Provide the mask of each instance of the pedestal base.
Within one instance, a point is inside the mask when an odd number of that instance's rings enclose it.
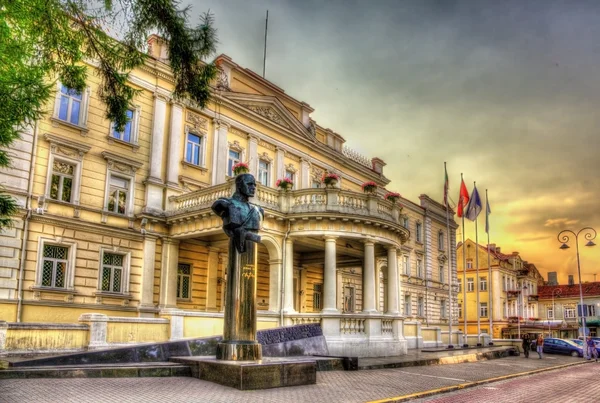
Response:
[[[270,359],[256,362],[244,361],[232,361],[212,360],[196,358],[179,357],[176,361],[190,365],[193,377],[242,390],[256,390],[292,386],[316,384],[316,362],[307,360],[303,361],[297,361]]]
[[[216,356],[217,360],[238,361],[256,361],[262,359],[262,346],[257,342],[250,342],[230,341],[228,342],[220,342],[217,346]]]

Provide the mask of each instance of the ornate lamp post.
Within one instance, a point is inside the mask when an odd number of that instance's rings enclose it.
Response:
[[[575,237],[576,250],[577,264],[579,283],[580,303],[582,331],[582,335],[585,343],[585,331],[586,325],[585,316],[583,310],[583,295],[581,278],[580,261],[578,237],[582,232],[584,239],[588,240],[585,246],[595,246],[594,240],[597,234],[596,230],[591,227],[584,227],[576,233],[570,230],[564,230],[559,233],[557,237],[558,241],[563,243],[559,248],[563,250],[570,248],[567,243],[570,241],[570,234]]]

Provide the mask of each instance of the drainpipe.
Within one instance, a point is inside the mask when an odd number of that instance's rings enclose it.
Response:
[[[28,188],[25,207],[27,211],[24,222],[21,251],[20,256],[19,275],[17,295],[17,305],[16,322],[21,322],[23,295],[23,282],[25,263],[26,259],[25,258],[28,235],[29,222],[32,214],[31,204],[32,196],[33,180],[35,164],[38,133],[38,122],[36,121],[34,125],[32,148],[30,155],[30,168]]]
[[[283,240],[282,265],[281,289],[280,298],[280,326],[283,326],[284,322],[284,315],[283,310],[285,286],[285,276],[286,270],[285,266],[286,260],[286,242],[289,236],[291,229],[291,223],[288,219],[288,227],[285,235]]]

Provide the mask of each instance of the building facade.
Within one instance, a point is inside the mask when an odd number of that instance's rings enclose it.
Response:
[[[538,302],[538,289],[543,283],[542,277],[534,264],[524,261],[518,252],[507,254],[502,253],[500,248],[494,244],[486,245],[478,245],[468,238],[464,244],[460,243],[457,248],[457,270],[460,287],[458,300],[460,316],[459,323],[461,329],[465,328],[464,324],[466,319],[466,335],[488,334],[495,338],[516,338],[525,331],[528,323],[537,321],[539,315]],[[488,267],[488,256],[490,264]]]
[[[148,61],[131,74],[130,83],[140,91],[128,113],[129,121],[122,133],[115,130],[98,98],[98,78],[90,71],[87,91],[79,94],[57,83],[55,102],[48,106],[48,117],[40,121],[14,145],[13,168],[2,172],[7,190],[17,198],[22,208],[14,227],[1,233],[2,255],[0,270],[0,321],[13,322],[75,323],[89,313],[122,318],[166,318],[179,324],[170,328],[169,339],[222,334],[228,240],[210,207],[218,197],[229,197],[233,191],[233,165],[245,161],[259,184],[254,202],[266,210],[258,259],[257,300],[259,329],[303,323],[321,323],[331,354],[366,356],[396,355],[424,343],[426,332],[447,332],[450,316],[457,318],[456,301],[456,255],[454,247],[456,226],[451,210],[448,233],[445,207],[423,194],[418,203],[401,198],[397,203],[383,198],[390,181],[383,175],[384,161],[378,158],[368,159],[345,147],[343,137],[311,120],[312,107],[287,95],[283,90],[223,55],[218,58],[220,71],[209,106],[200,110],[190,101],[172,99],[173,79],[164,57],[164,42],[153,36]],[[321,178],[330,172],[339,175],[336,185],[325,186]],[[278,188],[276,182],[286,177],[294,183],[291,191]],[[365,194],[360,185],[371,181],[377,183],[377,191]],[[139,341],[132,330],[128,342]]]

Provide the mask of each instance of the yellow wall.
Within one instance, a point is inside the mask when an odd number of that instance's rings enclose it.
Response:
[[[87,348],[88,343],[88,329],[8,329],[6,341],[6,351],[16,351],[63,350]]]
[[[79,323],[78,320],[80,315],[86,313],[97,313],[109,316],[115,316],[117,311],[111,310],[101,309],[101,305],[96,309],[85,308],[44,306],[42,305],[29,305],[25,304],[23,307],[22,316],[22,322],[30,322],[49,323],[53,322],[58,323]],[[118,313],[119,316],[126,316],[133,317],[137,316],[137,312],[119,310]]]
[[[106,340],[108,344],[115,343],[135,343],[154,342],[169,341],[169,331],[170,327],[169,323],[141,323],[115,322],[109,321],[107,324],[107,336]]]

